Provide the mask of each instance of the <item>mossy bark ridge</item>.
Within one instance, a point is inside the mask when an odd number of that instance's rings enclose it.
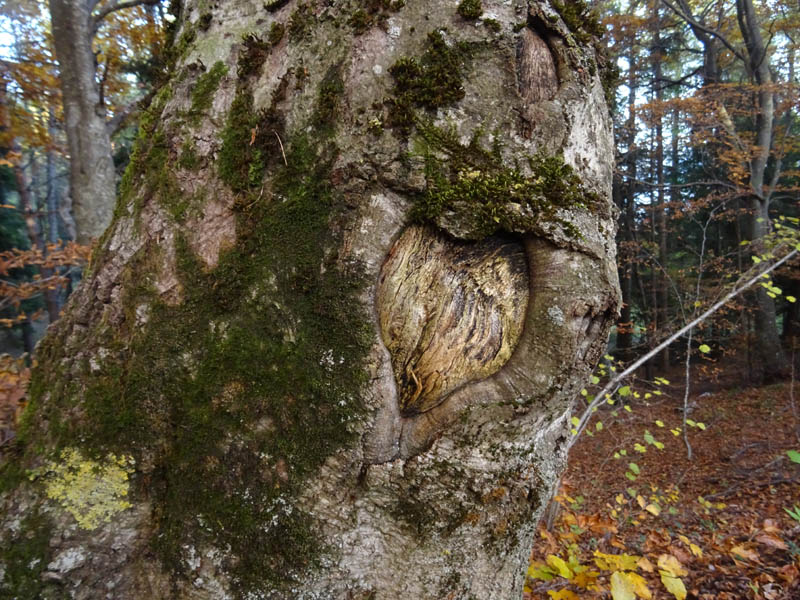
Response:
[[[189,0],[177,12],[173,72],[140,123],[140,137],[121,187],[113,224],[102,239],[85,280],[41,346],[19,444],[0,474],[3,511],[1,594],[122,598],[519,598],[534,526],[564,465],[570,405],[601,352],[618,304],[610,188],[612,133],[589,31],[543,2],[483,0],[467,20],[453,1],[267,2]],[[91,499],[49,500],[46,492],[78,477],[108,505],[86,508],[103,519],[75,519]],[[41,565],[22,579],[20,564]]]

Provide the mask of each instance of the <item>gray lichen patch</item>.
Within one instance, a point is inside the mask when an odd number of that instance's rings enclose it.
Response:
[[[392,357],[402,413],[411,415],[423,412],[441,403],[451,391],[469,382],[487,377],[499,370],[510,357],[521,334],[528,298],[529,285],[524,251],[521,244],[495,237],[476,243],[457,242],[428,227],[413,226],[407,229],[394,245],[381,271],[377,295],[377,303],[382,337]]]

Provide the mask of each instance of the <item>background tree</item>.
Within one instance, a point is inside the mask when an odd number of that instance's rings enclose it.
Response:
[[[49,4],[52,17],[53,46],[59,63],[59,73],[64,109],[64,124],[70,158],[70,187],[78,241],[85,244],[99,237],[111,221],[116,191],[116,180],[112,153],[106,96],[119,81],[113,74],[120,72],[116,65],[120,59],[120,50],[124,49],[117,34],[121,25],[126,24],[129,33],[131,24],[137,26],[136,19],[129,15],[126,20],[113,20],[112,15],[121,9],[130,9],[144,4],[155,5],[159,0],[125,1],[121,2],[92,0],[51,0]],[[98,36],[98,32],[106,26],[111,30],[104,36]],[[146,37],[141,36],[128,36],[128,40]],[[146,49],[147,44],[140,44],[139,50]],[[102,55],[102,65],[98,64],[98,55]],[[137,25],[144,30],[144,21]]]
[[[769,19],[767,7],[711,1],[698,4],[669,1],[661,5],[612,7],[609,20],[623,80],[631,83],[619,89],[628,106],[626,122],[620,122],[622,156],[617,201],[622,207],[623,293],[630,297],[617,340],[623,350],[644,340],[651,347],[699,307],[712,303],[733,273],[743,271],[750,262],[749,247],[757,257],[764,252],[758,240],[769,230],[775,215],[796,216],[797,182],[791,157],[798,140],[795,132],[796,108],[790,98],[796,98],[797,81],[793,68],[795,43],[788,32],[797,18],[796,6],[777,2],[770,5],[782,17]],[[793,304],[761,287],[751,306],[739,305],[739,314],[727,310],[707,331],[708,341],[724,342],[725,351],[752,365],[741,371],[752,377],[772,378],[788,373],[786,356],[780,345],[777,312],[790,315]],[[747,44],[761,47],[760,76],[756,75]],[[784,285],[791,285],[788,267],[778,276]],[[667,52],[645,54],[645,48],[668,48]],[[639,23],[628,36],[627,23]],[[700,297],[694,291],[701,280]],[[673,349],[675,359],[683,350]],[[649,62],[650,73],[641,67]]]
[[[618,301],[610,190],[612,139],[593,36],[599,31],[583,5],[499,0],[455,6],[450,2],[301,3],[187,2],[177,16],[176,65],[143,118],[130,166],[123,179],[114,222],[93,256],[91,272],[38,352],[41,366],[35,373],[17,454],[3,471],[4,585],[12,594],[138,597],[240,597],[413,598],[519,596],[534,528],[564,464],[569,405],[601,353]]]

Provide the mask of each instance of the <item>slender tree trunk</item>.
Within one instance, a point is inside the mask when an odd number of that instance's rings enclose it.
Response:
[[[96,76],[96,64],[92,44],[93,37],[91,11],[95,3],[87,0],[49,0],[54,46],[58,60],[64,110],[64,121],[70,159],[70,192],[78,242],[87,243],[99,237],[110,223],[113,210],[116,184],[109,136],[106,127],[106,111],[101,98]]]
[[[774,93],[766,46],[763,40],[752,0],[737,0],[736,4],[739,27],[747,49],[748,71],[757,87],[757,96],[755,132],[756,136],[754,152],[749,162],[752,194],[750,201],[749,231],[756,253],[762,249],[760,242],[770,231],[769,207],[772,190],[767,188],[765,177],[772,146],[774,121]],[[790,366],[781,345],[776,319],[775,303],[762,286],[755,293],[755,331],[757,348],[764,366],[764,373],[767,380],[787,376]]]
[[[635,145],[636,123],[636,98],[638,83],[636,53],[631,42],[629,46],[627,84],[628,91],[627,106],[627,116],[622,136],[626,153],[624,162],[620,167],[625,169],[626,182],[617,176],[616,192],[619,198],[618,204],[622,213],[622,227],[621,238],[626,242],[620,255],[619,273],[622,297],[622,305],[618,322],[617,347],[621,360],[631,360],[634,332],[632,308],[634,300],[633,295],[633,281],[636,257],[633,248],[636,224],[635,213],[636,199],[635,199],[638,153]],[[637,2],[631,0],[628,11],[633,14]]]
[[[565,464],[571,403],[600,357],[619,302],[611,197],[612,128],[592,53],[546,2],[483,1],[483,8],[495,21],[477,25],[459,15],[453,2],[441,0],[365,10],[345,3],[186,3],[179,18],[176,69],[143,118],[134,157],[122,183],[115,220],[93,258],[91,270],[41,347],[16,464],[37,467],[35,482],[23,477],[2,496],[5,573],[24,561],[33,596],[143,598],[519,598],[535,528]],[[48,539],[21,558],[12,548],[23,539]],[[57,495],[81,473],[91,473],[68,498]]]
[[[657,339],[666,334],[669,317],[668,305],[669,289],[667,269],[667,214],[665,188],[665,169],[664,162],[665,158],[663,138],[663,108],[664,94],[663,67],[664,51],[661,33],[660,0],[654,0],[652,7],[653,43],[651,55],[655,101],[655,165],[657,189],[656,203],[654,207],[654,222],[658,252],[659,265],[656,271],[656,321]],[[658,356],[659,368],[665,372],[669,367],[669,347]]]

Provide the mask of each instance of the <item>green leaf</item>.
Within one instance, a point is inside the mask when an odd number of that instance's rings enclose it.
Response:
[[[697,422],[696,425],[700,430],[704,430],[706,429],[706,425],[705,424],[701,422]]]
[[[786,299],[787,301],[791,303],[795,303],[796,302],[796,298],[794,296],[788,295],[787,294]]]
[[[634,449],[638,452],[642,453],[646,453],[647,450],[646,447],[638,443],[637,442],[634,446]]]
[[[552,569],[540,563],[530,565],[527,571],[527,576],[533,579],[538,579],[544,581],[549,581],[555,578],[556,572]]]
[[[597,384],[600,382],[600,378],[596,376],[592,375],[594,376],[591,376],[591,383],[596,385]]]
[[[625,474],[626,478],[627,478],[631,481],[636,481],[637,477],[632,473],[630,471],[626,471]]]
[[[639,475],[640,473],[640,468],[636,463],[632,462],[628,464],[629,468],[634,474]]]
[[[800,453],[796,450],[788,450],[786,453],[789,458],[792,462],[800,464]]]
[[[624,397],[628,396],[631,392],[630,386],[624,386],[620,388],[618,392],[619,396]]]
[[[580,421],[580,419],[574,416],[571,419],[572,426],[573,425],[575,426],[579,425]]]
[[[711,349],[708,345],[704,344],[701,344],[698,349],[702,353],[708,353],[712,350]]]
[[[660,573],[662,582],[667,591],[673,594],[676,600],[685,600],[687,593],[684,583],[680,578],[670,575],[667,571],[661,570]]]
[[[645,430],[644,435],[644,439],[647,443],[652,445],[655,444],[655,439],[651,433],[650,434],[649,430]]]
[[[595,429],[596,427],[596,431],[602,431],[603,429],[603,423],[598,421],[596,424]]]
[[[564,560],[557,556],[551,554],[546,557],[546,561],[549,566],[557,571],[557,574],[567,579],[571,579],[574,575],[568,565]]]

